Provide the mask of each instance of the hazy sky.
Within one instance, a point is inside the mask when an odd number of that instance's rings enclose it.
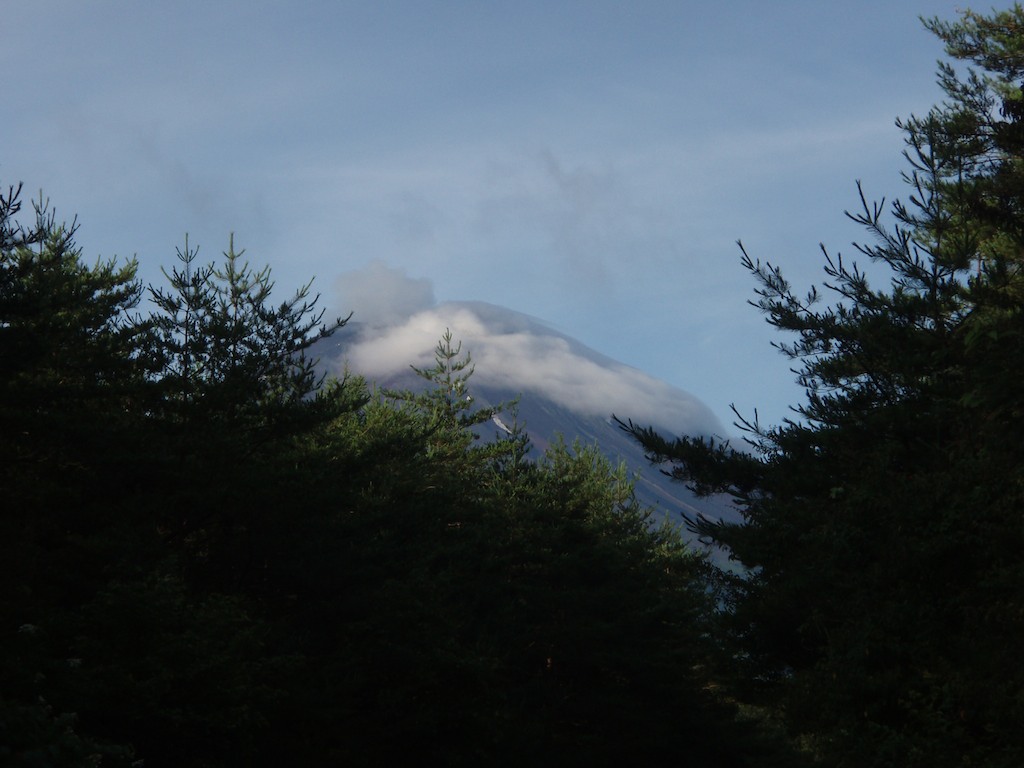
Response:
[[[143,279],[157,282],[187,233],[208,260],[218,257],[232,233],[255,265],[270,264],[282,295],[313,277],[327,304],[344,313],[347,295],[372,293],[373,270],[398,269],[410,279],[408,301],[485,300],[536,316],[595,349],[696,394],[726,423],[731,402],[774,423],[801,397],[786,360],[768,345],[776,334],[747,303],[754,283],[739,265],[738,237],[753,256],[779,263],[797,286],[821,279],[819,241],[847,255],[861,234],[842,214],[856,204],[857,178],[872,197],[901,195],[902,139],[893,119],[924,111],[940,97],[933,74],[942,46],[920,26],[918,15],[952,18],[960,0],[730,0],[633,2],[458,2],[10,0],[0,7],[0,65],[5,75],[0,119],[0,184],[24,182],[31,195],[42,189],[63,217],[79,216],[79,242],[87,258],[138,255]]]

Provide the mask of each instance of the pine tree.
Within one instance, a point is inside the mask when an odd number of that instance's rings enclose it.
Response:
[[[904,120],[910,198],[887,209],[861,196],[861,209],[851,215],[871,236],[859,252],[890,271],[889,285],[876,289],[854,262],[825,252],[825,288],[799,295],[774,265],[742,256],[759,284],[756,303],[772,325],[796,337],[777,346],[793,360],[807,399],[783,425],[765,428],[754,419],[739,419],[751,444],[749,451],[689,438],[667,440],[650,430],[627,424],[655,460],[672,462],[672,474],[703,492],[731,492],[744,515],[742,525],[699,519],[690,521],[697,533],[726,548],[745,568],[733,581],[728,631],[736,689],[748,701],[778,708],[792,733],[828,766],[1010,766],[1024,763],[1024,741],[1019,732],[1024,686],[1016,656],[1024,631],[1021,509],[1024,454],[1018,447],[1024,412],[1017,383],[1024,364],[1021,343],[1022,151],[1020,125],[1024,10],[1018,7],[988,16],[967,12],[956,22],[927,21],[954,57],[982,68],[964,72],[942,63],[938,77],[949,99],[924,117]]]

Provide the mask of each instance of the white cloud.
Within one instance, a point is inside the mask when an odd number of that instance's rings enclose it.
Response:
[[[397,324],[368,332],[346,351],[345,359],[350,369],[373,380],[384,380],[407,373],[410,365],[427,366],[432,362],[433,349],[447,328],[472,356],[475,366],[474,381],[480,385],[498,387],[523,393],[538,392],[577,414],[606,418],[614,413],[641,423],[652,423],[673,433],[721,433],[721,425],[709,409],[693,396],[643,372],[611,360],[548,328],[541,322],[517,312],[488,304],[452,302],[411,314]]]

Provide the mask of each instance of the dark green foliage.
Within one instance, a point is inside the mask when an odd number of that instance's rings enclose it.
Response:
[[[110,418],[119,419],[143,372],[139,362],[139,338],[147,329],[128,314],[137,304],[142,290],[135,278],[135,263],[119,267],[112,261],[96,263],[92,268],[83,264],[73,241],[75,226],[55,226],[44,205],[36,205],[37,227],[27,235],[11,220],[0,223],[0,239],[11,244],[0,252],[0,402],[3,424],[4,470],[10,479],[30,483],[44,467],[57,468],[74,476],[82,475],[96,450],[102,450],[103,436],[95,434],[97,424]],[[0,204],[0,210],[12,216],[18,209],[16,197]]]
[[[468,371],[468,361],[446,337],[438,347],[438,368],[426,376],[434,386],[423,394],[371,400],[356,420],[359,430],[346,430],[353,471],[373,456],[372,474],[348,494],[330,536],[319,540],[338,554],[308,559],[324,566],[290,610],[306,641],[293,649],[308,662],[312,689],[332,691],[331,699],[300,709],[313,733],[331,729],[330,757],[360,765],[419,760],[453,765],[538,763],[545,765],[616,764],[632,759],[648,765],[676,764],[682,744],[698,765],[765,764],[755,733],[732,722],[733,710],[704,690],[705,618],[712,608],[701,560],[687,551],[671,531],[652,532],[646,514],[635,506],[628,481],[590,449],[555,448],[540,464],[523,464],[519,439],[477,446],[468,430],[491,413],[473,410],[467,384],[452,399],[449,372]],[[323,499],[336,506],[340,495]]]
[[[16,190],[1,202],[0,301],[2,508],[0,515],[0,761],[14,765],[224,766],[441,764],[448,765],[676,765],[683,753],[694,766],[787,765],[785,749],[764,738],[714,691],[709,630],[716,603],[704,560],[686,550],[671,530],[652,530],[621,469],[613,470],[594,448],[556,446],[539,462],[528,461],[524,435],[479,440],[495,410],[474,408],[468,387],[473,365],[448,333],[440,340],[422,392],[370,393],[358,377],[323,382],[304,351],[344,322],[323,325],[307,286],[281,305],[271,305],[269,272],[251,270],[230,245],[222,266],[199,266],[187,242],[166,288],[150,288],[154,314],[133,314],[142,295],[132,263],[84,265],[68,229],[40,210],[35,228],[18,226]]]
[[[974,62],[985,70],[960,76],[951,65],[942,65],[939,78],[950,100],[924,117],[906,120],[909,201],[892,206],[893,225],[884,222],[884,206],[866,202],[852,216],[872,237],[861,253],[889,270],[890,284],[877,290],[854,264],[826,253],[825,288],[800,297],[776,267],[743,257],[759,284],[757,304],[771,324],[796,336],[778,347],[794,360],[807,397],[792,420],[772,429],[741,419],[752,444],[750,452],[692,439],[665,440],[651,431],[628,425],[657,461],[674,462],[672,473],[702,492],[731,492],[745,515],[741,525],[692,520],[693,529],[727,549],[746,569],[731,579],[730,611],[724,625],[734,691],[745,700],[779,713],[794,738],[825,766],[1010,766],[1024,764],[1024,681],[1017,656],[1024,625],[1020,479],[1024,476],[1019,378],[1024,368],[1020,339],[1023,224],[1021,205],[1021,53],[1024,49],[1024,12],[1019,7],[987,17],[968,12],[956,23],[928,22],[954,57]]]
[[[129,315],[141,296],[133,262],[119,268],[113,261],[85,266],[73,241],[75,226],[57,226],[43,203],[36,206],[36,225],[27,229],[17,222],[17,189],[0,202],[0,486],[4,508],[0,522],[0,689],[3,693],[2,717],[12,736],[2,740],[10,760],[30,764],[82,764],[88,755],[106,754],[108,761],[131,753],[126,747],[107,746],[81,733],[79,720],[66,705],[52,679],[67,669],[73,656],[55,625],[106,581],[105,569],[122,558],[117,543],[135,540],[122,506],[139,407],[146,371],[139,349],[148,326]]]
[[[160,362],[160,387],[166,413],[188,423],[245,431],[247,440],[259,442],[276,428],[285,432],[301,429],[304,414],[316,424],[330,416],[322,411],[333,398],[333,390],[323,391],[323,377],[315,373],[316,360],[307,357],[304,351],[345,324],[343,318],[322,325],[324,312],[316,310],[317,296],[310,296],[310,283],[300,289],[292,298],[275,306],[269,300],[274,287],[268,267],[256,272],[242,258],[244,251],[235,252],[233,236],[221,267],[196,264],[198,249],[190,249],[187,239],[183,250],[176,252],[180,265],[167,274],[169,288],[150,288],[150,295],[159,312],[154,317],[154,355]]]
[[[27,768],[75,768],[92,765],[115,766],[129,766],[133,763],[131,749],[126,747],[103,745],[76,733],[77,719],[73,714],[53,715],[52,708],[43,702],[28,704],[0,700],[0,763]]]

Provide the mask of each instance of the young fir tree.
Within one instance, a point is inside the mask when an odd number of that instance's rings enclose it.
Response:
[[[759,284],[757,303],[771,324],[796,336],[778,347],[794,360],[808,397],[793,419],[771,429],[745,419],[753,453],[689,438],[667,440],[648,429],[629,426],[654,459],[673,463],[672,474],[703,492],[731,492],[746,518],[741,525],[694,519],[693,528],[730,552],[746,569],[733,579],[728,634],[738,695],[779,710],[794,737],[827,766],[1012,766],[1024,764],[1024,681],[1017,656],[1024,629],[1024,569],[1021,565],[1024,450],[1019,449],[1024,411],[1018,380],[1024,366],[1022,280],[1024,144],[1021,140],[1024,13],[1019,5],[988,17],[967,11],[956,22],[927,21],[954,59],[976,66],[963,72],[943,63],[939,78],[948,100],[924,117],[906,119],[908,203],[896,202],[886,223],[884,206],[867,203],[853,216],[872,236],[860,253],[890,269],[889,285],[876,289],[853,263],[826,253],[825,290],[796,294],[777,267],[743,257]]]
[[[154,318],[157,348],[162,364],[160,378],[168,408],[179,407],[188,419],[227,423],[257,431],[270,427],[276,418],[295,418],[303,412],[314,411],[316,421],[323,421],[324,414],[316,412],[317,396],[331,394],[331,390],[323,391],[324,377],[315,373],[316,360],[305,355],[308,349],[346,324],[347,318],[323,324],[324,311],[315,308],[320,296],[310,296],[311,282],[300,288],[291,298],[275,306],[270,299],[274,286],[268,266],[256,272],[243,258],[245,251],[235,251],[232,237],[221,266],[197,264],[198,248],[189,248],[188,239],[176,255],[181,265],[166,273],[168,288],[150,287],[150,295],[157,308]]]
[[[162,488],[158,510],[169,538],[186,544],[208,576],[229,583],[251,579],[262,546],[273,546],[273,534],[282,523],[278,518],[290,505],[294,484],[281,477],[292,469],[300,443],[359,405],[361,388],[333,380],[328,383],[315,369],[316,360],[306,354],[311,346],[344,325],[344,318],[326,324],[308,283],[281,304],[271,300],[274,287],[269,268],[254,270],[234,248],[233,237],[221,264],[198,264],[198,250],[187,243],[177,253],[179,264],[166,274],[169,285],[148,290],[156,309],[153,316],[153,358],[159,362],[152,413],[163,444],[160,471],[154,479]]]

